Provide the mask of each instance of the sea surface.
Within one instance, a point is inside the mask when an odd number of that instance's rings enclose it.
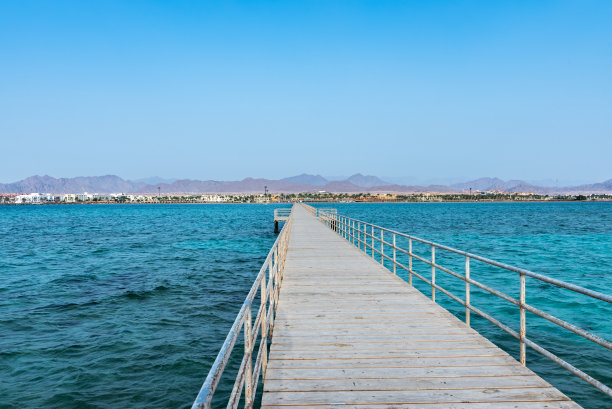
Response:
[[[226,205],[88,205],[0,206],[0,408],[44,407],[54,408],[189,408],[195,397],[274,239],[272,216],[275,205]],[[612,290],[612,203],[414,203],[406,204],[333,204],[341,213],[610,294]],[[606,303],[527,279],[527,303],[606,338],[612,340],[612,308]],[[527,314],[527,336],[608,385],[612,385],[612,353],[532,314]],[[528,347],[527,365],[586,408],[611,408],[612,400]],[[519,286],[519,275],[472,261],[470,277],[517,298]],[[519,321],[517,307],[472,287],[472,304],[517,330]],[[519,342],[472,312],[472,326],[517,358]],[[436,278],[438,283],[463,299],[464,283],[438,270]],[[463,273],[464,258],[437,250],[436,262]],[[439,292],[436,299],[463,320],[463,308]],[[232,387],[231,373],[222,380],[216,406],[221,407],[223,395]],[[429,278],[432,268],[416,261],[413,268]],[[415,252],[429,258],[431,250],[428,246],[414,244]],[[234,371],[241,357],[239,344],[228,371]],[[431,289],[414,278],[414,285],[429,296]],[[407,248],[407,243],[398,238],[398,244]]]

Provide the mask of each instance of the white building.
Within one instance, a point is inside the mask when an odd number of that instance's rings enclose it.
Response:
[[[80,194],[76,194],[76,200],[82,202],[89,201],[93,200],[93,195],[86,192]]]
[[[219,195],[217,194],[211,194],[207,195],[203,195],[201,196],[201,200],[207,202],[224,202],[228,201],[228,197]]]
[[[18,204],[39,204],[45,202],[46,202],[46,196],[38,193],[31,193],[29,194],[19,195],[15,197],[15,203]]]

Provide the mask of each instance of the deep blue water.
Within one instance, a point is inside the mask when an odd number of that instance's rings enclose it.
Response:
[[[189,408],[257,272],[275,238],[272,223],[273,205],[60,205],[56,206],[0,206],[0,407],[95,408],[141,407],[156,408]],[[612,283],[612,203],[540,203],[423,204],[337,204],[342,213],[608,293]],[[526,300],[535,306],[612,340],[611,306],[528,279]],[[528,336],[605,383],[612,384],[612,358],[610,352],[528,314]],[[587,408],[610,408],[611,400],[528,348],[528,366]],[[518,276],[473,262],[471,277],[517,297]],[[471,302],[516,329],[519,315],[512,305],[474,289]],[[473,326],[513,355],[518,357],[518,342],[472,313]],[[462,297],[463,284],[438,272],[437,282]],[[462,272],[463,259],[437,252],[437,262]],[[440,293],[437,300],[461,317],[464,311]],[[428,277],[430,269],[415,262],[414,267]],[[220,394],[231,387],[229,376],[223,381]],[[429,248],[415,245],[414,250],[428,256]],[[415,280],[415,285],[427,294],[431,291]]]

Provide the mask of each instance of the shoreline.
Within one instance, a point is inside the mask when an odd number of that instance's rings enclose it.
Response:
[[[189,202],[174,202],[170,201],[166,202],[87,202],[65,203],[0,203],[0,206],[13,206],[17,207],[24,206],[71,206],[75,205],[79,206],[86,205],[228,205],[233,204],[256,205],[283,205],[300,203],[321,204],[422,204],[451,203],[460,203],[464,204],[475,203],[612,203],[612,198],[608,199],[588,200],[569,200],[565,199],[533,200],[423,200],[401,201],[303,201],[269,202]]]

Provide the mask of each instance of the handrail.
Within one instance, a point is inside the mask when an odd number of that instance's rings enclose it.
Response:
[[[244,355],[226,408],[231,409],[237,408],[243,389],[245,390],[245,408],[252,408],[260,375],[264,377],[267,366],[268,339],[273,329],[276,309],[278,304],[278,295],[284,272],[284,267],[293,217],[292,209],[288,209],[290,213],[289,218],[270,250],[241,308],[193,404],[191,409],[210,409],[213,396],[216,390],[235,345],[239,337],[240,332],[244,327]],[[258,291],[260,295],[260,304],[254,323],[252,319],[252,307]],[[253,356],[257,339],[260,332],[261,337],[255,363],[253,368]]]
[[[286,219],[288,219],[291,213],[292,209],[290,208],[279,208],[274,210],[274,220],[277,221],[283,221]]]
[[[320,212],[325,212],[335,214],[337,214],[337,209],[333,208],[317,208],[317,216],[318,216]]]
[[[383,265],[385,260],[390,261],[393,268],[392,272],[396,275],[398,267],[409,272],[409,284],[412,285],[413,275],[431,286],[431,297],[434,302],[437,289],[465,307],[465,317],[466,325],[470,326],[470,311],[474,312],[519,340],[521,365],[526,366],[526,346],[530,347],[601,391],[612,397],[612,388],[585,373],[526,337],[526,310],[599,345],[612,350],[612,342],[558,318],[526,303],[526,283],[525,278],[529,277],[603,301],[612,303],[612,296],[569,283],[540,274],[436,243],[360,220],[319,209],[319,220],[352,244],[372,257]],[[470,285],[474,285],[510,303],[519,307],[520,314],[519,333],[488,314],[472,305],[470,299]],[[470,260],[475,260],[510,271],[518,273],[520,293],[518,300],[479,282],[470,277]],[[448,251],[465,257],[465,269],[463,275],[436,263],[436,249]],[[465,295],[463,300],[440,286],[435,280],[437,269],[465,282]],[[431,246],[431,259],[429,260],[413,253],[413,241]],[[413,270],[413,259],[431,266],[431,280]],[[395,241],[398,236],[408,239],[408,250],[398,246]],[[408,267],[397,261],[397,251],[408,256]],[[385,253],[385,245],[392,250],[392,256]],[[393,241],[385,241],[385,233],[390,234]]]

